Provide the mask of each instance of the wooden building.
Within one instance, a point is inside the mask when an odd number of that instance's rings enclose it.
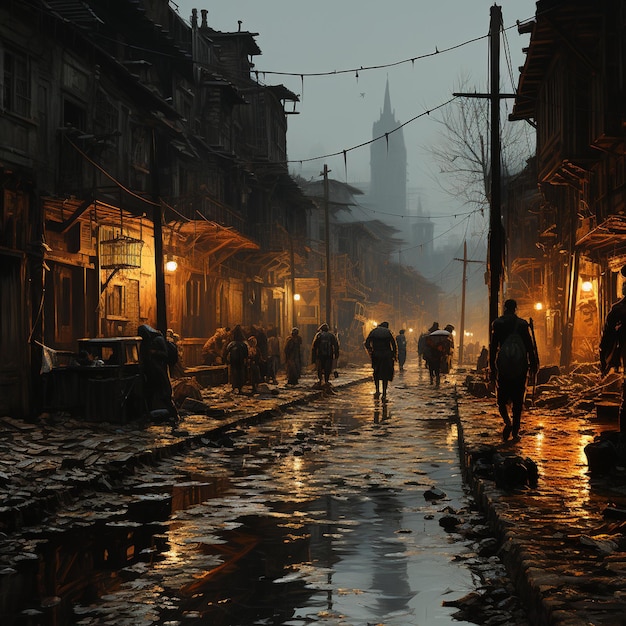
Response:
[[[537,235],[533,244],[541,250],[540,256],[519,251],[520,256],[533,259],[532,266],[525,263],[527,274],[535,272],[544,286],[542,316],[548,342],[558,351],[560,364],[597,360],[599,338],[604,318],[612,302],[621,296],[622,278],[618,271],[626,262],[626,2],[620,0],[563,2],[555,0],[539,0],[535,19],[518,27],[531,36],[511,119],[529,121],[537,128],[536,181],[542,198],[526,203],[525,210],[536,212]]]
[[[287,322],[289,249],[280,232],[303,241],[306,231],[306,212],[310,203],[286,171],[286,102],[295,103],[298,97],[282,86],[262,85],[252,73],[252,56],[260,53],[253,32],[218,33],[192,15],[189,23],[179,17],[166,0],[151,2],[93,0],[26,3],[10,0],[0,6],[0,53],[4,72],[0,156],[3,191],[0,208],[0,346],[5,357],[0,365],[0,411],[26,415],[41,408],[39,375],[44,345],[58,352],[75,350],[79,337],[135,335],[138,324],[148,323],[164,331],[169,326],[185,338],[189,366],[197,361],[202,343],[220,326],[266,322],[282,328]]]

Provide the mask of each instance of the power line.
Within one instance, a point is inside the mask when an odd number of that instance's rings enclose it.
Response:
[[[417,115],[384,134],[367,141],[343,150],[315,157],[304,159],[297,159],[293,160],[289,159],[284,163],[303,163],[342,155],[345,161],[348,152],[367,146],[381,139],[385,138],[388,143],[389,135],[390,135],[418,119],[446,106],[455,100],[456,96],[440,104],[433,108],[423,112]]]

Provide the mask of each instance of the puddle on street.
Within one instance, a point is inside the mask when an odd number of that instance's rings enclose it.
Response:
[[[273,625],[339,624],[364,626],[368,624],[400,625],[463,624],[451,617],[455,609],[442,606],[442,601],[458,599],[474,588],[473,577],[462,561],[473,556],[467,543],[438,525],[444,510],[461,511],[467,506],[458,461],[456,426],[452,420],[452,399],[430,399],[428,408],[415,408],[417,388],[398,388],[390,405],[374,404],[363,384],[332,399],[332,412],[324,400],[248,428],[150,467],[139,468],[111,493],[92,492],[56,516],[48,526],[24,532],[23,545],[39,556],[14,575],[0,571],[0,605],[5,624],[112,626],[160,624]],[[445,497],[428,501],[423,494],[433,486],[446,493]],[[26,606],[40,613],[21,613]]]

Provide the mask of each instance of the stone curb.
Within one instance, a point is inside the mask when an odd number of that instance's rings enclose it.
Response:
[[[589,621],[581,619],[572,611],[568,609],[565,601],[560,600],[555,596],[564,584],[564,577],[544,570],[524,541],[520,540],[511,529],[512,522],[502,509],[504,505],[500,499],[500,491],[492,480],[484,479],[474,474],[470,465],[470,456],[463,427],[464,418],[459,408],[459,395],[455,385],[456,412],[458,417],[458,434],[461,469],[465,480],[477,504],[485,516],[489,526],[501,543],[498,554],[505,567],[532,624],[536,626],[589,626]],[[542,537],[538,536],[536,540],[540,544]],[[473,416],[464,416],[467,420]]]

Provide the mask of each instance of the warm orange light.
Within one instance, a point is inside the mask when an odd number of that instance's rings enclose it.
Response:
[[[593,289],[593,285],[591,281],[583,281],[581,285],[581,290],[584,292],[588,293],[592,291]]]
[[[300,301],[301,297],[299,293],[295,293],[293,297],[294,301],[296,301],[296,302]]]
[[[535,302],[534,308],[536,311],[540,311],[543,310],[543,305],[541,302],[537,302],[536,304]]]
[[[165,265],[165,269],[169,272],[175,272],[177,269],[178,265],[177,261],[173,260],[174,259],[170,259],[166,261]]]

